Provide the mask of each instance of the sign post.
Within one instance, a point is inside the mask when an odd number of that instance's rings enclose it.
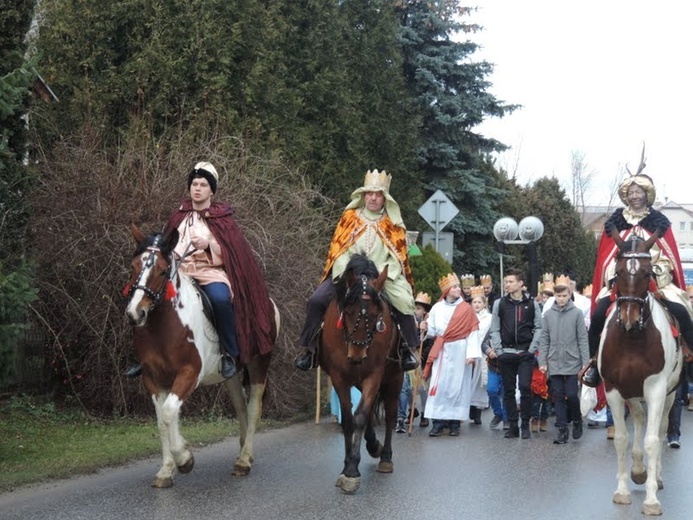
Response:
[[[440,253],[440,234],[442,230],[459,212],[459,210],[443,191],[438,190],[419,208],[418,212],[421,216],[433,229],[435,233],[434,244],[435,250]],[[452,263],[452,258],[448,259]]]

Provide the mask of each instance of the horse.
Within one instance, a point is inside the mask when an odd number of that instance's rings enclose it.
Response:
[[[188,473],[193,469],[194,457],[180,431],[179,422],[181,407],[198,386],[225,383],[240,424],[240,451],[233,468],[232,475],[247,476],[253,462],[253,443],[256,427],[261,415],[263,394],[265,389],[271,354],[255,355],[244,366],[239,364],[239,373],[226,381],[220,374],[221,355],[218,336],[212,322],[206,317],[203,307],[203,295],[191,277],[178,272],[179,263],[172,252],[178,241],[178,231],[174,230],[165,236],[159,233],[146,236],[133,224],[131,231],[137,245],[132,262],[130,280],[125,291],[127,298],[126,315],[134,329],[133,338],[135,352],[142,366],[143,385],[154,403],[162,449],[163,462],[151,486],[157,488],[167,488],[173,486],[173,475],[176,469],[181,473]],[[250,389],[247,403],[243,386],[242,367],[247,371]],[[273,336],[276,340],[280,324],[279,314],[273,301],[275,312]]]
[[[625,420],[625,404],[628,404],[634,427],[631,478],[635,484],[646,484],[646,495],[642,509],[643,514],[656,515],[663,513],[656,495],[657,490],[663,488],[661,473],[661,451],[668,424],[668,414],[674,399],[674,391],[678,383],[682,367],[682,354],[664,306],[655,296],[650,249],[659,236],[652,234],[647,240],[633,235],[625,242],[615,230],[612,235],[619,249],[616,261],[615,304],[609,314],[605,330],[602,334],[598,357],[598,367],[604,382],[607,400],[613,414],[615,430],[614,441],[618,459],[617,488],[613,495],[613,503],[630,504],[632,500],[627,484],[626,451],[630,440]],[[646,403],[647,415],[646,433],[643,440],[643,427],[645,416],[642,400]],[[646,469],[643,462],[643,445],[648,458]]]
[[[366,438],[366,448],[371,457],[380,459],[376,470],[380,473],[392,473],[394,469],[392,461],[392,434],[397,414],[397,404],[405,374],[400,369],[397,351],[399,332],[388,303],[382,293],[388,270],[386,265],[380,274],[373,262],[363,255],[353,255],[347,265],[345,272],[335,286],[336,296],[330,302],[325,313],[318,352],[318,361],[322,369],[327,373],[338,396],[342,417],[342,431],[344,435],[344,466],[335,485],[347,494],[357,493],[362,478],[358,468],[361,458],[361,438]],[[385,408],[385,439],[382,445],[377,438],[374,427],[376,413],[379,403]],[[361,399],[352,415],[351,392],[352,385],[361,391]]]

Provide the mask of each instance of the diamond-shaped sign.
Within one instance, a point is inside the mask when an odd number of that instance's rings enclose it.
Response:
[[[418,212],[434,230],[441,231],[459,212],[459,210],[443,191],[438,190],[419,208]]]

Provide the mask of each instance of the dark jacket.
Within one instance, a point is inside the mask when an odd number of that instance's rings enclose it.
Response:
[[[527,293],[523,293],[522,300],[514,300],[508,295],[498,299],[494,304],[492,312],[492,321],[490,329],[492,346],[496,354],[527,352],[535,353],[538,349],[542,320],[541,310],[537,302]]]

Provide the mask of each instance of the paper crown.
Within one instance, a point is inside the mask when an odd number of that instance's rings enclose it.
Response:
[[[463,274],[461,278],[461,283],[462,287],[467,288],[473,287],[475,284],[475,279],[474,275],[470,274]]]
[[[363,187],[364,191],[379,191],[388,192],[391,182],[392,176],[384,170],[379,172],[376,168],[375,170],[369,170],[365,175],[364,185]]]
[[[556,278],[554,283],[555,287],[571,287],[571,281],[569,277],[565,275],[560,275]]]
[[[481,275],[480,278],[480,282],[481,286],[491,286],[492,284],[492,279],[490,275],[486,274],[487,275]]]
[[[548,282],[548,281],[543,283],[539,282],[538,283],[538,293],[540,294],[546,292],[550,293],[552,296],[554,292],[554,286],[553,282]]]
[[[553,283],[554,281],[554,275],[551,273],[544,273],[542,276],[542,281],[544,282],[548,282],[546,281]]]
[[[687,285],[686,287],[686,291],[689,296],[692,295],[693,295],[693,285]]]
[[[415,303],[426,305],[430,307],[431,305],[431,298],[427,293],[423,292],[419,292],[416,296],[415,301]]]
[[[478,297],[485,297],[484,287],[482,286],[473,286],[470,291],[471,297],[472,299]]]
[[[583,288],[582,295],[586,296],[587,297],[591,297],[592,295],[592,291],[593,287],[591,283]]]
[[[459,285],[460,283],[459,279],[455,273],[450,273],[444,276],[438,281],[438,285],[442,293],[444,293],[451,287],[455,285]]]

